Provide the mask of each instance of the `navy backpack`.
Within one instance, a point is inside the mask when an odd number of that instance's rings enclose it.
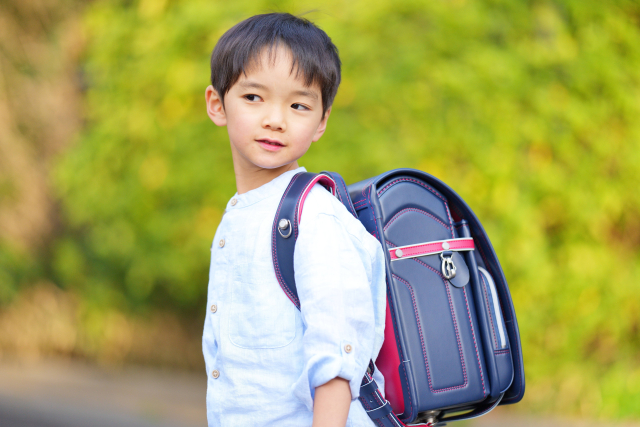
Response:
[[[296,174],[282,196],[273,224],[272,253],[276,277],[287,296],[300,309],[294,276],[293,257],[299,221],[305,198],[317,182],[333,193],[381,244],[386,257],[387,305],[384,342],[378,358],[370,364],[361,385],[360,400],[372,420],[378,427],[401,427],[407,425],[431,426],[449,421],[468,419],[485,414],[498,405],[516,403],[522,399],[524,392],[524,372],[518,327],[510,294],[502,269],[487,235],[473,211],[450,187],[429,174],[414,169],[397,169],[347,187],[339,174],[330,172]],[[384,399],[373,377],[375,365],[385,377]]]

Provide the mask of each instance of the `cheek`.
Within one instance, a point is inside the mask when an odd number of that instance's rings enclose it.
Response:
[[[227,122],[227,126],[228,130],[230,136],[244,136],[249,134],[253,128],[251,124],[250,116],[239,114],[234,115],[228,116]]]
[[[302,137],[299,139],[303,139],[311,141],[311,140],[315,135],[319,126],[319,121],[315,120],[310,120],[302,124],[298,128],[298,134]],[[304,135],[304,137],[301,136]]]
[[[306,128],[300,129],[299,128],[295,138],[295,145],[301,149],[305,149],[311,144],[313,136],[314,136],[315,132],[312,132],[309,128],[304,127]]]

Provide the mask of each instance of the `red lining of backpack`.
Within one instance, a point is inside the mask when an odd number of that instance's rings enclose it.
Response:
[[[393,322],[388,300],[386,305],[385,326],[385,334],[384,341],[378,356],[375,362],[377,369],[383,374],[385,382],[385,397],[390,403],[394,413],[399,414],[404,413],[404,400],[402,386],[399,369],[401,361],[399,356]]]

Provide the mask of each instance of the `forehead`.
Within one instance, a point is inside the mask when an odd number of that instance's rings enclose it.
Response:
[[[296,60],[290,50],[286,47],[275,45],[270,46],[265,46],[260,52],[249,61],[243,73],[241,73],[237,83],[254,78],[260,78],[271,77],[277,79],[285,79],[291,83],[303,86],[309,90],[320,92],[320,85],[310,76],[305,75],[303,68]]]

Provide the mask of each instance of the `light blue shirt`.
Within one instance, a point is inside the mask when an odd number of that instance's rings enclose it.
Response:
[[[249,427],[254,426],[312,426],[314,389],[337,377],[348,379],[352,398],[347,426],[374,426],[358,399],[360,383],[370,360],[376,358],[383,341],[386,298],[383,252],[380,245],[334,196],[317,184],[311,191],[304,205],[294,256],[295,279],[301,305],[300,312],[284,293],[275,276],[271,253],[271,235],[275,212],[283,194],[292,177],[305,168],[285,173],[259,188],[234,197],[229,201],[213,242],[203,343],[203,350],[208,377],[207,412],[209,426]],[[377,374],[376,379],[383,390],[383,379]]]

